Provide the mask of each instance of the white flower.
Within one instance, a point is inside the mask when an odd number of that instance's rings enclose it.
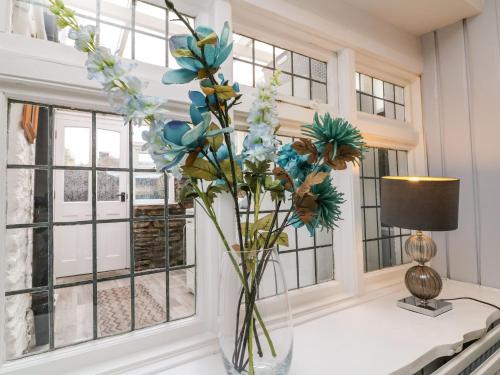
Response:
[[[80,51],[86,52],[90,52],[90,47],[94,44],[95,40],[96,30],[94,26],[90,25],[81,26],[79,30],[71,29],[68,34],[69,38],[75,41],[75,48]]]

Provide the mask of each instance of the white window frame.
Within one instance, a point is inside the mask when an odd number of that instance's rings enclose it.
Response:
[[[392,67],[332,42],[327,48],[315,48],[305,42],[274,36],[272,28],[252,29],[251,24],[239,22],[234,26],[241,33],[328,62],[328,104],[316,104],[305,100],[288,97],[280,98],[279,109],[283,135],[300,136],[300,124],[310,123],[315,111],[344,117],[360,128],[370,146],[409,149],[409,173],[426,175],[420,96],[420,80],[417,76]],[[132,370],[139,374],[167,368],[217,350],[215,333],[218,265],[222,247],[207,218],[197,209],[197,248],[211,251],[197,251],[197,278],[204,281],[197,283],[197,315],[190,318],[50,352],[6,363],[0,357],[0,373],[29,374],[37,367],[37,372],[63,372],[78,368],[92,368],[101,373],[117,369]],[[8,98],[87,109],[109,111],[97,84],[87,80],[83,65],[84,56],[70,47],[9,34],[11,0],[5,0],[0,8],[0,34],[0,61],[8,61],[0,67],[0,182],[0,196],[5,196],[6,142],[7,106]],[[346,171],[335,172],[335,182],[347,201],[342,208],[344,218],[334,236],[336,280],[292,291],[290,295],[294,318],[297,323],[320,316],[363,300],[369,292],[378,290],[384,286],[399,284],[408,265],[404,265],[365,274],[363,270],[359,176],[359,168],[350,166]],[[357,112],[354,76],[355,70],[405,86],[406,123]],[[137,75],[149,82],[148,94],[171,98],[167,108],[180,118],[187,118],[187,91],[198,88],[197,83],[181,86],[163,86],[158,79],[168,69],[138,62]],[[220,30],[224,21],[232,22],[231,4],[225,0],[215,0],[200,10],[197,0],[184,0],[181,11],[194,15],[198,24],[209,24]],[[255,88],[241,87],[246,100],[233,111],[236,125],[244,126]],[[0,214],[0,254],[5,244],[5,216]],[[234,224],[228,215],[220,215],[222,227],[229,233]],[[232,58],[230,57],[222,69],[227,79],[232,78]],[[222,214],[230,207],[230,203],[221,201],[215,209]],[[0,273],[5,275],[5,260],[0,255]],[[5,295],[4,280],[0,279],[0,296]],[[0,210],[5,213],[5,200],[0,200]],[[4,298],[0,298],[0,312],[5,308]],[[4,323],[0,320],[0,335],[4,335]],[[301,31],[303,40],[307,40],[307,32]],[[149,0],[160,5],[162,0]],[[2,340],[0,353],[5,353]]]

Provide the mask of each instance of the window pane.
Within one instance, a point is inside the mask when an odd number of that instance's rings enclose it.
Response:
[[[367,208],[363,211],[365,211],[365,220],[366,238],[367,240],[372,239],[374,239],[378,237],[378,227],[377,229],[378,224],[377,209],[375,208]]]
[[[364,178],[363,181],[364,206],[377,206],[376,183],[375,179],[368,179]]]
[[[291,52],[287,50],[281,49],[276,47],[275,50],[275,56],[276,60],[275,64],[276,68],[281,70],[281,71],[290,73],[291,71]]]
[[[385,107],[385,115],[387,118],[394,119],[395,117],[395,107],[394,103],[386,101],[384,101]]]
[[[147,4],[139,0],[136,4],[136,8],[135,21],[136,29],[143,32],[165,38],[166,34],[166,19],[167,13],[166,9]]]
[[[130,331],[131,327],[131,295],[130,280],[127,278],[115,280],[99,282],[97,286],[97,327],[98,337],[103,337],[125,332]]]
[[[64,127],[64,165],[69,166],[90,166],[91,162],[90,157],[90,142],[91,130],[87,127]]]
[[[97,201],[120,201],[120,172],[106,171],[97,171]]]
[[[355,82],[356,90],[360,91],[360,75],[359,73],[355,73]]]
[[[129,258],[130,252],[129,222],[113,222],[107,223],[97,224],[97,266],[98,278],[103,278],[111,276],[126,275],[130,274],[130,262]]]
[[[403,88],[399,86],[395,86],[395,101],[400,104],[403,104],[404,106],[404,90]]]
[[[271,69],[258,66],[255,66],[255,80],[256,84],[268,82],[272,76],[274,71]]]
[[[316,100],[320,103],[326,103],[327,101],[327,88],[325,84],[318,83],[313,81],[312,84],[312,100]]]
[[[81,170],[67,170],[58,172],[55,174],[64,173],[64,202],[87,202],[89,199],[89,171]]]
[[[120,131],[103,129],[97,129],[96,144],[96,148],[97,166],[101,167],[116,168],[121,167],[121,136]],[[121,120],[118,125],[122,128],[123,126],[123,121]],[[104,124],[101,120],[99,125],[103,126]]]
[[[303,55],[295,53],[293,53],[293,74],[295,75],[299,75],[308,78],[310,77],[310,71],[309,58]]]
[[[360,90],[363,92],[368,94],[372,94],[372,78],[363,74],[360,74]]]
[[[302,227],[297,229],[297,242],[298,240],[297,248],[300,249],[314,247],[314,237],[310,235],[310,233],[309,232],[305,226]]]
[[[136,276],[135,281],[135,322],[136,328],[142,328],[165,322],[167,318],[166,309],[167,311],[166,298],[166,278],[167,276],[165,272],[161,272],[150,275]]]
[[[170,319],[174,320],[191,316],[195,314],[195,279],[196,277],[194,268],[169,271],[169,293]]]
[[[11,291],[27,289],[34,287],[46,286],[48,282],[48,228],[40,227],[42,228],[29,228],[7,229],[6,234],[5,260],[6,264],[5,287],[5,291]]]
[[[298,256],[299,254],[299,281],[300,287],[303,287],[315,284],[315,267],[314,250],[306,250],[304,251],[299,251]]]
[[[394,101],[394,85],[390,83],[386,82],[384,82],[384,99]]]
[[[373,114],[373,99],[372,97],[367,95],[361,94],[361,111],[368,113]]]
[[[130,59],[132,58],[129,44],[130,42],[131,34],[130,30],[102,23],[100,25],[100,32],[99,36],[100,44],[110,49],[112,53],[115,53],[121,57]]]
[[[378,241],[376,240],[374,241],[367,241],[365,244],[365,256],[366,270],[367,272],[380,269],[379,260],[379,256]]]
[[[190,265],[194,264],[195,244],[195,240],[194,236],[195,232],[194,227],[194,221],[190,218],[182,219],[169,220],[168,224],[169,234],[168,238],[169,252],[170,257],[169,261],[171,267]]]
[[[280,75],[280,85],[278,88],[278,92],[283,95],[292,96],[292,82],[291,75],[284,73]]]
[[[400,121],[405,121],[405,110],[404,106],[398,105],[396,103],[396,119]]]
[[[296,289],[297,287],[297,257],[295,251],[290,253],[283,253],[279,255],[280,259],[283,269],[286,281],[287,286],[289,290]]]
[[[273,68],[273,46],[259,41],[254,41],[255,55],[255,63],[261,65],[271,68]]]
[[[316,238],[316,246],[321,246],[332,245],[333,243],[333,230],[327,231],[329,230],[323,229],[318,229],[315,234]]]
[[[374,98],[374,113],[378,115],[383,116],[385,115],[384,101],[381,99]]]
[[[316,264],[318,283],[328,281],[334,279],[334,260],[333,247],[321,247],[316,250]]]
[[[398,171],[400,176],[407,176],[408,174],[408,153],[405,151],[397,151],[398,163]]]
[[[376,176],[375,171],[375,162],[374,149],[369,147],[366,147],[363,154],[362,165],[362,173],[364,177],[374,177]]]
[[[136,32],[135,37],[135,59],[141,61],[155,65],[162,66],[166,66],[166,41],[163,39]]]
[[[294,84],[293,89],[294,93],[294,97],[300,98],[308,100],[310,99],[310,82],[312,81],[302,78],[293,76],[293,80]]]
[[[92,234],[92,224],[84,225],[72,225],[54,226],[53,234],[54,240],[54,277],[56,284],[63,284],[88,280],[92,280],[92,249],[93,245]]]
[[[383,82],[382,81],[377,79],[373,79],[373,95],[379,98],[383,98],[384,96]]]
[[[165,260],[166,249],[165,246],[165,239],[166,233],[165,222],[162,220],[153,220],[151,221],[145,221],[135,222],[133,226],[134,244],[133,242],[134,249],[135,265],[136,271],[155,269],[164,269],[166,265]],[[149,206],[150,207],[142,207],[142,211],[146,214],[152,214],[149,216],[159,216],[152,212],[147,212],[154,210],[163,211],[162,205],[153,207]]]
[[[61,288],[56,290],[54,295],[57,302],[55,305],[54,330],[55,347],[60,347],[93,339],[93,292],[92,285],[81,285],[76,287]]]
[[[155,203],[164,204],[165,193],[164,174],[162,173],[153,173],[137,172],[134,174],[135,184],[134,189],[135,201],[135,205],[139,205],[143,202],[154,201],[160,201]]]
[[[9,360],[22,357],[29,354],[45,352],[49,349],[49,317],[48,313],[49,301],[47,292],[37,292],[37,293],[13,295],[5,298],[5,327],[6,358]]]
[[[49,109],[46,107],[28,104],[16,103],[11,103],[9,107],[8,146],[8,164],[39,165],[46,165],[48,156],[49,122]]]
[[[327,64],[323,62],[313,59],[311,59],[311,78],[315,80],[317,80],[321,82],[326,83],[327,79]]]
[[[397,162],[396,151],[394,150],[388,150],[389,171],[389,175],[393,176],[397,176],[398,174],[398,166]]]
[[[7,169],[7,224],[23,224],[39,222],[46,222],[48,219],[48,190],[47,171],[34,169]]]
[[[248,86],[253,87],[253,69],[252,64],[243,62],[237,60],[233,60],[233,69],[234,81],[239,83],[239,84]]]
[[[233,50],[234,58],[249,62],[253,62],[252,55],[253,57],[252,46],[252,39],[246,37],[238,34],[233,34]]]

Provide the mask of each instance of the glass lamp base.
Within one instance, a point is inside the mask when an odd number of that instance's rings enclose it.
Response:
[[[434,299],[425,301],[425,304],[419,299],[413,296],[411,296],[398,300],[397,305],[401,308],[406,309],[414,312],[433,317],[440,315],[448,311],[452,310],[452,304],[449,302]]]

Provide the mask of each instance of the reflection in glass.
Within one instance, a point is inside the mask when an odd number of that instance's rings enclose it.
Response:
[[[334,279],[334,260],[333,245],[328,247],[321,247],[316,249],[316,266],[318,283],[328,281]]]
[[[90,172],[85,170],[65,170],[58,173],[64,173],[64,202],[85,202],[89,200],[89,178]]]
[[[97,171],[97,201],[120,201],[120,172],[104,171]]]
[[[12,291],[25,289],[42,286],[46,286],[48,281],[48,228],[40,227],[42,228],[28,228],[6,229],[5,261],[6,263],[5,274],[5,291]]]
[[[373,114],[373,98],[370,96],[363,94],[361,94],[361,111],[368,113]]]
[[[300,54],[294,53],[293,54],[293,74],[295,75],[299,75],[307,78],[310,77],[310,73],[309,58],[306,56]]]
[[[48,219],[48,195],[47,174],[46,170],[17,168],[7,170],[7,224],[24,224],[36,222],[46,222]]]
[[[97,165],[100,167],[107,167],[112,168],[120,167],[120,159],[121,139],[121,135],[119,131],[103,129],[97,129],[96,156],[97,154]],[[104,117],[101,121],[101,123],[106,120]]]
[[[238,34],[233,34],[233,57],[244,61],[251,62],[253,61],[252,56],[253,56],[252,49],[252,39],[246,37]]]
[[[135,22],[136,30],[155,35],[161,37],[165,38],[166,34],[166,17],[167,11],[163,8],[151,5],[141,1],[137,1],[135,9]]]
[[[312,84],[312,100],[316,100],[320,103],[326,103],[327,101],[327,89],[326,84],[319,83],[313,81]]]
[[[92,280],[92,225],[87,224],[85,225],[70,225],[54,226],[53,233],[54,243],[53,241],[54,267],[54,278],[57,284],[62,284],[87,280]]]
[[[311,63],[311,78],[313,79],[321,82],[326,83],[327,79],[327,63],[323,62],[313,59],[312,58]]]
[[[139,32],[135,32],[135,59],[144,62],[156,65],[162,66],[166,66],[166,43],[164,39],[151,36]]]
[[[56,300],[54,318],[54,339],[56,347],[61,347],[80,342],[91,340],[93,337],[93,292],[92,285],[81,285],[72,287],[55,289],[54,296]]]
[[[310,99],[310,82],[312,81],[302,78],[293,76],[294,89],[293,87],[294,95],[294,97],[296,97],[308,100]]]
[[[372,84],[372,78],[363,74],[360,74],[360,90],[363,92],[371,95],[373,93]]]
[[[252,64],[243,62],[234,59],[233,64],[233,69],[234,81],[240,84],[252,87],[253,85],[253,68]]]
[[[7,149],[8,151],[8,164],[35,165],[47,165],[48,149],[49,109],[46,107],[28,104],[16,103],[10,103],[9,108],[8,139]]]
[[[134,187],[135,200],[137,203],[141,203],[137,201],[158,200],[162,200],[159,203],[163,204],[163,200],[165,197],[164,173],[151,173],[137,172],[134,174],[135,182],[135,189]]]
[[[113,335],[119,333],[130,331],[131,327],[131,295],[130,280],[127,278],[115,280],[99,282],[97,286],[97,331],[98,337],[103,337]]]
[[[165,247],[166,229],[164,220],[154,220],[150,221],[146,221],[134,222],[133,229],[134,242],[133,240],[134,251],[135,267],[136,271],[155,269],[164,269],[166,265],[165,260],[166,249]],[[157,206],[153,207],[149,206],[139,207],[136,207],[136,214],[140,212],[147,216],[163,216],[163,206]],[[178,232],[175,236],[182,236]]]
[[[100,43],[108,48],[113,52],[122,57],[130,59],[132,58],[130,45],[131,35],[132,35],[130,30],[102,23],[101,22],[100,27],[101,31],[99,35],[100,39]]]
[[[273,72],[273,70],[271,69],[258,66],[255,66],[255,80],[256,84],[268,82],[272,76]]]
[[[379,241],[376,240],[372,241],[367,241],[365,244],[365,271],[367,272],[380,269],[379,260],[379,253],[378,242]]]
[[[314,250],[307,250],[303,251],[299,251],[298,255],[299,257],[299,286],[302,287],[313,285],[315,282],[316,277],[315,276],[315,267]]]
[[[9,360],[22,357],[26,355],[43,352],[49,350],[49,319],[48,308],[49,304],[47,292],[30,293],[9,296],[5,297],[5,337],[4,337],[6,353],[6,358]]]
[[[64,129],[64,165],[69,166],[90,166],[90,128],[86,127],[65,126]]]
[[[287,50],[281,49],[276,47],[275,50],[275,58],[276,60],[275,65],[277,69],[279,69],[284,72],[291,73],[291,52]]]
[[[292,84],[291,75],[284,73],[282,73],[280,77],[280,85],[278,88],[278,93],[282,95],[292,96]]]
[[[255,63],[261,65],[271,68],[273,68],[273,58],[274,60],[273,51],[273,46],[259,41],[254,41],[255,55]]]
[[[189,268],[187,269],[177,270],[169,272],[169,293],[170,319],[174,320],[191,316],[195,314],[195,268]]]
[[[136,328],[142,328],[160,323],[165,322],[167,318],[166,289],[166,273],[163,272],[153,274],[135,277],[135,324]]]

